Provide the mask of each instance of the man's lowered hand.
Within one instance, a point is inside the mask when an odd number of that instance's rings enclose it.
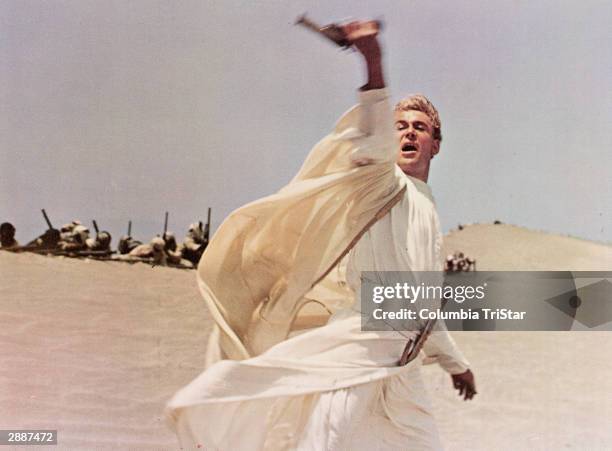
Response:
[[[459,395],[464,397],[464,400],[472,399],[477,392],[475,386],[475,381],[473,373],[469,369],[463,373],[451,375],[454,389],[459,390]]]

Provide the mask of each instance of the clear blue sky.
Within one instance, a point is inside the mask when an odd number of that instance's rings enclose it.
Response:
[[[432,99],[441,113],[444,139],[440,155],[434,161],[430,178],[445,231],[460,223],[501,221],[532,228],[608,242],[612,241],[612,3],[606,0],[404,1],[177,1],[0,0],[0,220],[14,222],[19,240],[25,242],[45,229],[39,209],[45,207],[56,227],[76,217],[89,224],[93,217],[117,239],[132,218],[136,237],[144,240],[161,231],[164,211],[170,210],[170,229],[181,237],[190,222],[205,217],[207,207],[212,207],[214,228],[232,209],[277,190],[293,177],[311,146],[329,131],[337,117],[355,102],[355,90],[364,80],[357,55],[339,51],[292,22],[304,10],[321,23],[355,16],[380,18],[386,23],[383,35],[388,83],[394,98],[420,91]]]

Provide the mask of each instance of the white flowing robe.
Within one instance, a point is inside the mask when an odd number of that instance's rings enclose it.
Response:
[[[385,90],[362,92],[360,106],[343,116],[330,141],[323,141],[312,152],[298,176],[279,195],[295,189],[295,182],[317,183],[320,177],[336,176],[329,165],[312,179],[304,175],[321,165],[318,156],[340,149],[340,158],[347,156],[350,167],[345,174],[378,168],[385,176],[371,172],[372,189],[358,176],[347,183],[364,183],[364,197],[353,200],[355,207],[349,205],[349,212],[360,209],[370,211],[365,217],[342,214],[341,224],[357,224],[351,235],[328,259],[334,269],[311,275],[314,288],[303,295],[298,308],[282,308],[279,314],[269,310],[253,310],[251,324],[236,322],[232,304],[227,307],[216,297],[214,284],[223,274],[205,274],[206,252],[199,269],[200,287],[219,326],[212,335],[209,350],[210,367],[175,395],[168,405],[167,414],[184,447],[211,450],[331,450],[436,449],[439,443],[419,371],[421,361],[417,359],[403,368],[396,365],[411,332],[362,332],[359,308],[355,301],[359,291],[360,270],[428,271],[440,269],[440,232],[434,204],[427,186],[421,182],[405,177],[394,164],[396,145],[391,126],[393,121]],[[468,367],[445,330],[431,335],[425,350],[450,372],[462,372]],[[308,300],[314,300],[333,314],[325,325],[316,327],[308,313]],[[392,197],[399,201],[381,219],[374,216]],[[315,212],[333,205],[328,198],[323,205],[315,199],[311,206]],[[375,190],[378,200],[366,209],[361,208]],[[317,244],[316,235],[309,244],[315,248],[327,245],[326,241]],[[296,331],[301,318],[307,329]],[[287,333],[279,339],[278,330],[284,327]],[[229,356],[234,360],[214,361]]]

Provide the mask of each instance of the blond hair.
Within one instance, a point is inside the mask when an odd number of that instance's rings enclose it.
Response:
[[[433,136],[435,140],[442,141],[441,124],[438,111],[431,102],[431,101],[421,94],[415,94],[403,99],[396,104],[395,109],[396,112],[401,111],[408,111],[413,110],[422,112],[428,116],[432,122],[433,128]]]

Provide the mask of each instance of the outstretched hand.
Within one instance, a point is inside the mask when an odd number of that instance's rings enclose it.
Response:
[[[354,47],[363,55],[366,64],[368,80],[366,84],[360,88],[363,91],[373,89],[380,89],[385,87],[382,65],[381,63],[382,57],[381,48],[377,38],[379,31],[379,23],[375,21],[354,21],[340,26],[350,44]]]
[[[475,381],[473,373],[469,369],[463,373],[451,375],[454,389],[459,390],[459,395],[464,397],[464,400],[470,400],[477,393],[475,385]]]
[[[354,21],[340,26],[345,35],[347,40],[367,59],[372,58],[380,58],[381,54],[380,46],[376,37],[379,31],[379,23],[375,21]]]

